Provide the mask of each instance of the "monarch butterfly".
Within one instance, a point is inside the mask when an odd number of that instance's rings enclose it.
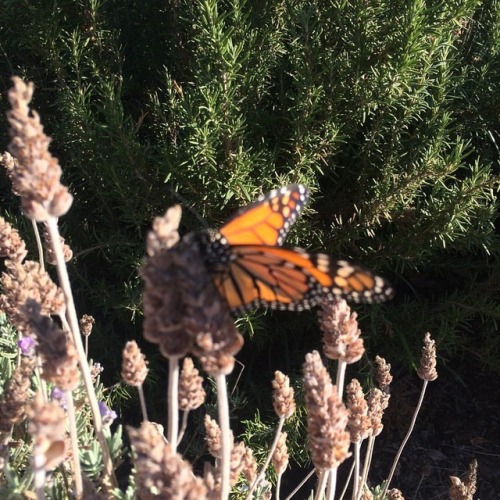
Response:
[[[373,303],[385,301],[392,296],[393,290],[387,282],[363,268],[342,260],[332,260],[325,254],[310,254],[300,249],[286,249],[281,246],[288,232],[308,200],[311,192],[301,184],[293,184],[269,193],[242,209],[215,233],[204,233],[200,240],[208,269],[218,290],[233,312],[242,312],[253,307],[264,307],[286,310],[301,310],[313,307],[324,298],[341,298],[358,303]]]

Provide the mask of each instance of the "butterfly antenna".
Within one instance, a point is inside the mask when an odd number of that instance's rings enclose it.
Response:
[[[203,228],[208,229],[209,227],[206,221],[200,213],[191,206],[185,197],[171,187],[171,193],[173,197],[179,201],[183,208],[191,213],[200,223]]]

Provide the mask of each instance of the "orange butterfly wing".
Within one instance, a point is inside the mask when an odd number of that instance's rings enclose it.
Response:
[[[324,254],[309,254],[302,250],[289,250],[281,247],[283,240],[307,201],[310,193],[303,185],[294,184],[271,192],[241,210],[216,233],[206,245],[206,260],[217,288],[233,311],[243,311],[256,306],[278,309],[299,310],[312,307],[325,297],[339,297],[355,302],[375,303],[389,299],[393,293],[392,288],[381,278],[361,267],[355,266],[344,260],[332,260]]]
[[[333,298],[343,298],[357,303],[361,302],[370,303],[381,302],[391,297],[393,293],[392,289],[383,279],[360,267],[343,260],[333,261],[325,254],[309,254],[303,251],[257,245],[241,245],[230,248],[232,256],[224,271],[213,276],[215,283],[221,294],[227,301],[232,310],[242,311],[255,306],[267,307],[275,309],[300,310],[312,307],[326,297]]]
[[[262,245],[281,245],[286,235],[307,202],[310,193],[303,185],[293,184],[271,192],[263,196],[240,211],[221,228],[219,232],[229,245],[251,244]]]

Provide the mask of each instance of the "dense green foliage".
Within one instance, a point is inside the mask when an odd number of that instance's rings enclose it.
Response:
[[[272,187],[299,181],[313,189],[313,200],[288,242],[358,261],[393,280],[399,292],[393,303],[359,310],[372,348],[394,363],[405,351],[407,364],[416,358],[423,331],[432,331],[444,360],[472,354],[500,370],[500,344],[493,332],[500,316],[498,242],[494,226],[498,213],[495,191],[499,182],[492,168],[498,158],[499,11],[496,0],[477,0],[392,2],[388,1],[218,1],[46,0],[33,3],[4,0],[0,13],[0,87],[7,90],[11,73],[36,82],[34,107],[40,112],[64,171],[63,179],[75,196],[75,205],[61,223],[76,256],[72,270],[81,312],[94,314],[104,335],[91,344],[113,374],[124,339],[139,335],[140,327],[130,327],[130,319],[140,307],[140,280],[136,273],[143,254],[145,232],[153,217],[177,201],[184,205],[183,230],[193,230],[203,223],[215,227],[236,209]],[[266,376],[275,369],[286,371],[300,363],[307,349],[319,347],[316,322],[306,313],[264,316],[259,312],[243,326],[260,332],[245,359],[249,379],[265,364]],[[2,205],[14,213],[9,184],[2,180]],[[2,120],[1,147],[5,148],[8,136]]]

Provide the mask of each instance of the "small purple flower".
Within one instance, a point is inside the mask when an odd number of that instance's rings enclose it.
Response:
[[[55,386],[51,393],[51,399],[59,401],[60,406],[65,410],[67,410],[67,405],[66,392],[62,390]]]
[[[98,402],[99,410],[102,418],[103,424],[104,425],[111,425],[111,424],[117,417],[117,416],[116,412],[108,408],[106,404],[103,402]]]
[[[29,357],[32,357],[35,353],[35,351],[36,343],[34,339],[30,337],[23,337],[22,339],[18,341],[17,345],[21,351],[22,355]]]

